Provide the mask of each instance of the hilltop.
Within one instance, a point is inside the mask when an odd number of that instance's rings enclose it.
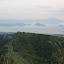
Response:
[[[27,60],[25,61],[27,61],[31,64],[60,64],[64,63],[63,59],[64,57],[64,53],[63,55],[64,51],[64,47],[63,49],[64,45],[64,38],[56,36],[48,35],[40,34],[28,33],[22,32],[18,32],[14,34],[13,38],[14,38],[13,42],[14,52],[25,59]]]

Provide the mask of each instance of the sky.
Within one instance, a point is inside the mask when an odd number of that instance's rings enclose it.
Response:
[[[59,34],[57,33],[62,34],[64,34],[64,29],[63,31],[64,25],[64,20],[63,22],[64,18],[64,0],[0,0],[0,32],[7,32],[11,31],[9,32],[17,31],[21,31],[34,32],[41,33],[52,34],[50,33],[55,34],[53,33]],[[23,26],[20,26],[20,22],[22,25]],[[13,25],[10,25],[11,24]]]

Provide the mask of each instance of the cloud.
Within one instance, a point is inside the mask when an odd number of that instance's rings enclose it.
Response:
[[[48,8],[46,9],[51,8],[53,7],[50,6],[40,6],[40,8]]]
[[[64,25],[59,25],[57,26],[64,27]]]
[[[64,25],[63,21],[64,23],[64,20],[60,20],[59,18],[64,19],[64,0],[0,0],[0,19],[4,19],[4,22],[3,20],[1,21],[0,22],[0,29],[4,29],[1,31],[19,31],[17,30],[22,31],[36,31],[36,32],[40,30],[43,34],[43,30],[45,34],[46,33],[48,33],[46,32],[51,33],[55,33],[59,32],[60,33],[64,33],[63,27],[62,29],[63,25]],[[46,30],[44,27],[41,26],[46,26]],[[6,19],[12,19],[10,20],[5,20]],[[54,17],[55,18],[50,18],[50,17]],[[17,20],[12,20],[15,19]],[[61,26],[62,26],[62,27],[58,27]],[[59,19],[56,19],[57,18]]]
[[[47,6],[59,7],[64,7],[64,0],[40,0],[40,4],[38,5],[46,5],[44,6],[48,5]]]
[[[46,26],[46,25],[39,23],[34,24],[37,26]]]
[[[61,22],[57,24],[57,26],[62,27],[64,27],[64,22]]]
[[[52,14],[52,16],[57,16],[58,18],[63,17],[64,19],[64,8],[57,8],[57,10],[55,10]]]
[[[59,25],[64,25],[64,22],[60,22]]]
[[[63,13],[64,9],[63,11],[61,10],[60,12],[60,9],[64,7],[64,1],[63,0],[59,1],[61,0],[44,0],[46,1],[42,0],[2,0],[4,1],[0,2],[0,18],[5,19],[3,18],[8,19],[30,19],[28,18],[33,19],[39,19],[51,17],[56,17],[60,18],[58,16],[62,17],[61,16],[63,17],[64,15],[64,11]]]

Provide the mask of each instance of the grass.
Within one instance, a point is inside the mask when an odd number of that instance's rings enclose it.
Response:
[[[21,52],[22,54],[19,54],[19,52],[15,52],[16,55],[17,55],[24,58],[28,62],[29,62],[29,64],[33,64],[34,63],[34,60],[39,59],[39,57],[37,57],[35,54],[34,56],[30,55],[26,49],[23,49],[22,52]],[[35,61],[35,63],[38,63]],[[35,59],[33,60],[33,59]]]
[[[6,57],[8,57],[8,59],[12,59],[13,61],[12,60],[13,63],[11,64],[25,64],[23,61],[16,57],[12,54],[11,53],[11,48],[10,43],[7,43],[6,45],[8,48],[8,54],[7,52]],[[10,63],[10,60],[9,61]]]

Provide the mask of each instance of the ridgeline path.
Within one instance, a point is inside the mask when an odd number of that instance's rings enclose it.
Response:
[[[10,43],[11,49],[11,53],[15,56],[21,60],[26,64],[30,64],[28,62],[21,57],[17,55],[13,52],[13,46],[11,41]]]

